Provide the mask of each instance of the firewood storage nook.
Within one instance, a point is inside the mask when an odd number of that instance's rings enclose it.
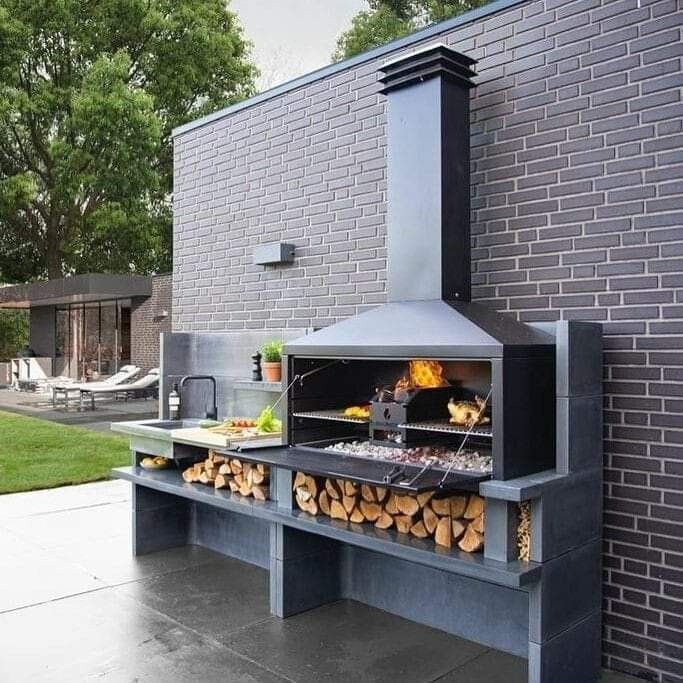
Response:
[[[470,301],[469,150],[469,97],[474,61],[439,44],[383,65],[381,80],[388,103],[388,248],[387,303],[287,344],[284,371],[286,409],[284,446],[211,452],[207,468],[223,467],[228,476],[247,463],[270,476],[267,500],[240,495],[237,483],[213,488],[181,478],[183,468],[207,459],[207,448],[174,442],[162,453],[178,460],[178,469],[149,473],[137,467],[141,455],[160,448],[146,436],[132,435],[134,466],[115,472],[134,483],[134,552],[139,554],[192,542],[270,569],[271,612],[283,618],[345,596],[529,659],[529,682],[596,681],[600,664],[602,444],[601,339],[599,326],[574,321],[529,326]]]

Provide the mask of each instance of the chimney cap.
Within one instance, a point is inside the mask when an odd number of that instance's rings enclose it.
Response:
[[[385,74],[379,80],[384,86],[381,92],[385,94],[392,90],[431,78],[439,76],[443,76],[455,81],[466,87],[475,87],[471,79],[477,74],[470,67],[476,64],[475,60],[452,49],[441,43],[433,43],[410,52],[396,57],[383,63],[379,70]]]

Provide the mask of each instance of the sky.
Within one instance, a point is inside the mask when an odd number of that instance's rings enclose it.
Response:
[[[261,91],[329,64],[335,47],[337,36],[348,27],[351,19],[359,10],[368,8],[364,0],[232,0],[231,9],[238,14],[246,35],[253,43],[253,56],[262,73],[258,84]]]

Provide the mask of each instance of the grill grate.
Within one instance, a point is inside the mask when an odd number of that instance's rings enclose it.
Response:
[[[369,419],[346,416],[343,411],[337,410],[322,410],[319,411],[295,412],[291,414],[295,417],[299,417],[344,422],[360,424],[369,424]]]
[[[467,427],[436,420],[438,421],[425,421],[401,424],[398,425],[399,428],[417,430],[437,432],[458,434],[482,437],[492,438],[492,431],[490,427],[480,426],[475,427],[471,430]]]

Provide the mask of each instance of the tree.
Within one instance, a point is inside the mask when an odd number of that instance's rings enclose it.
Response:
[[[352,20],[351,27],[341,34],[337,41],[336,49],[332,60],[337,61],[348,58],[406,35],[432,23],[439,22],[488,3],[492,0],[456,0],[449,2],[442,0],[367,0],[370,9],[359,12]]]
[[[169,269],[171,237],[172,128],[253,94],[256,70],[249,60],[249,45],[225,0],[0,0],[0,282],[93,271],[118,272],[151,272]]]
[[[17,353],[28,343],[28,312],[21,310],[16,311],[6,310],[0,311],[0,362],[16,357]]]

